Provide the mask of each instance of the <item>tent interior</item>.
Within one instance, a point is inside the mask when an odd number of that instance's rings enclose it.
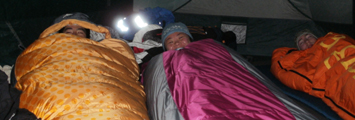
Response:
[[[167,9],[173,12],[176,22],[182,22],[189,26],[221,27],[222,24],[246,25],[246,30],[245,39],[244,43],[232,46],[239,54],[250,56],[271,56],[273,50],[280,47],[295,47],[294,37],[297,32],[304,29],[308,29],[314,32],[318,36],[322,36],[331,31],[348,35],[354,37],[353,0],[345,0],[341,1],[329,0],[324,1],[320,0],[309,1],[301,0],[270,0],[263,2],[255,0],[229,0],[225,1],[203,0],[171,0],[167,1],[151,0],[132,0],[81,1],[71,1],[67,0],[55,1],[29,1],[19,0],[13,1],[2,2],[2,8],[0,12],[1,17],[0,22],[1,35],[0,39],[1,43],[1,64],[14,64],[16,57],[21,51],[18,46],[26,47],[36,40],[41,32],[46,28],[51,25],[54,19],[60,15],[72,12],[82,12],[88,14],[94,23],[115,28],[116,20],[138,12],[146,8],[152,8],[159,7]]]
[[[131,0],[105,0],[101,1],[93,0],[76,0],[46,1],[34,0],[30,1],[22,0],[1,2],[0,16],[0,65],[14,65],[17,57],[27,45],[28,46],[39,37],[43,30],[52,25],[55,18],[65,13],[78,12],[82,12],[88,14],[94,23],[114,28],[118,19],[129,16],[146,8],[152,8],[159,7],[172,11],[175,18],[175,22],[182,22],[189,26],[196,26],[215,27],[220,28],[222,24],[239,25],[246,26],[245,42],[232,46],[235,51],[249,59],[255,65],[269,65],[271,56],[274,49],[281,47],[296,47],[294,40],[296,32],[306,29],[312,30],[319,38],[329,32],[343,33],[355,38],[354,14],[353,1],[349,0],[269,0],[265,1],[253,0],[225,0],[221,1],[211,0]]]

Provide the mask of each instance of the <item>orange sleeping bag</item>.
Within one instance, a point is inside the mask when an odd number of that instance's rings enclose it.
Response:
[[[40,38],[33,43],[18,57],[15,67],[15,73],[17,80],[16,88],[23,91],[20,98],[20,108],[25,108],[34,113],[38,118],[47,119],[83,120],[124,119],[148,119],[147,111],[145,103],[146,98],[142,85],[138,82],[139,74],[139,69],[133,53],[131,49],[124,41],[110,38],[110,33],[106,28],[89,23],[84,21],[69,19],[53,25],[47,29],[41,34]],[[77,24],[88,29],[105,34],[105,39],[100,42],[68,34],[59,33],[52,35],[49,34],[56,32],[67,24]]]
[[[309,94],[320,98],[344,119],[355,119],[355,47],[355,40],[348,36],[343,34],[339,34],[330,32],[326,35],[318,39],[312,47],[303,51],[298,51],[294,48],[279,48],[273,51],[271,71],[276,78],[277,78],[288,87],[305,92]]]

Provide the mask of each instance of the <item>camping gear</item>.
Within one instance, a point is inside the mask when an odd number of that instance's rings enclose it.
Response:
[[[183,49],[177,50],[169,50],[155,57],[150,61],[143,74],[145,90],[147,97],[147,103],[149,114],[151,119],[319,119],[309,112],[295,103],[267,78],[237,53],[229,48],[210,39],[206,39],[191,43]]]
[[[313,110],[316,111],[326,118],[332,120],[342,120],[336,112],[332,110],[329,106],[324,103],[321,98],[319,98],[315,97],[303,92],[296,90],[292,89],[289,87],[285,85],[271,73],[270,69],[271,65],[259,65],[255,67],[262,72],[268,78],[278,87],[282,90],[282,92],[286,94],[288,96],[296,101],[298,101]]]
[[[49,27],[40,35],[40,38],[30,45],[17,59],[15,67],[15,73],[17,80],[16,88],[22,91],[20,102],[20,108],[24,108],[34,113],[38,118],[45,119],[148,119],[145,101],[145,94],[141,85],[138,81],[139,77],[139,69],[134,56],[133,52],[126,42],[116,39],[111,39],[109,30],[104,27],[87,22],[73,19],[68,19],[60,22]],[[76,24],[90,30],[104,34],[105,39],[99,42],[89,39],[76,36],[69,34],[58,33],[51,35],[68,24]]]
[[[51,24],[56,17],[64,13],[80,11],[89,15],[94,23],[106,25],[115,28],[116,18],[129,16],[132,12],[132,6],[135,12],[149,7],[152,8],[159,7],[168,9],[172,11],[175,17],[175,21],[182,22],[189,26],[219,26],[223,23],[235,25],[247,25],[246,38],[245,44],[239,44],[236,50],[240,55],[261,56],[271,56],[274,49],[281,47],[296,47],[294,43],[294,35],[299,31],[305,29],[309,29],[315,32],[315,35],[320,36],[324,35],[330,31],[340,33],[344,33],[354,37],[353,8],[353,0],[316,0],[308,1],[290,0],[286,1],[272,0],[265,1],[253,0],[225,0],[221,1],[203,0],[180,0],[176,1],[172,0],[157,1],[141,0],[114,0],[104,1],[89,0],[84,2],[80,1],[65,0],[55,1],[36,1],[17,0],[2,2],[3,7],[0,13],[0,30],[2,31],[0,37],[0,57],[0,65],[11,65],[15,64],[16,58],[22,51],[22,46],[27,47],[37,39],[39,34]],[[188,12],[181,12],[188,10],[183,7],[189,7],[201,8],[199,9],[193,9]],[[163,7],[168,5],[173,7]],[[314,103],[319,101],[310,101]]]
[[[338,114],[343,119],[355,119],[355,104],[354,93],[355,89],[353,86],[355,85],[352,71],[354,63],[353,61],[355,40],[348,36],[343,34],[334,33],[330,32],[325,36],[318,39],[312,47],[301,51],[292,51],[296,48],[288,48],[284,47],[275,50],[272,59],[271,71],[282,83],[291,88],[297,90],[302,91],[316,97],[320,98]]]
[[[238,24],[242,23],[247,25],[246,44],[239,45],[235,50],[242,55],[265,56],[271,56],[273,50],[280,47],[295,47],[294,41],[294,34],[301,30],[306,29],[314,31],[316,36],[322,36],[331,31],[334,32],[347,34],[354,37],[353,0],[314,0],[310,1],[290,0],[270,0],[266,1],[252,0],[225,0],[221,1],[205,0],[126,0],[119,0],[99,1],[91,0],[83,2],[79,1],[64,0],[58,1],[37,1],[15,0],[17,1],[5,2],[0,3],[3,5],[0,19],[1,39],[1,59],[0,64],[4,63],[10,65],[14,64],[17,56],[21,53],[21,49],[17,47],[20,43],[17,40],[21,40],[24,47],[26,47],[32,43],[44,29],[51,25],[56,17],[65,13],[74,12],[82,12],[89,15],[94,23],[105,25],[116,29],[117,19],[123,18],[147,8],[153,9],[157,7],[163,8],[171,11],[174,15],[175,21],[184,23],[188,26],[215,26],[219,27],[223,23]],[[31,11],[29,15],[28,11]]]
[[[154,24],[151,24],[143,28],[136,33],[134,38],[132,42],[128,42],[128,44],[133,50],[134,51],[136,60],[140,67],[145,63],[149,61],[152,57],[163,52],[163,49],[161,41],[162,27],[158,25]]]

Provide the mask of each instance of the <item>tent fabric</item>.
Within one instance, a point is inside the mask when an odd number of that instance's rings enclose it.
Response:
[[[180,20],[181,16],[175,16],[179,13],[182,14],[178,9],[195,1],[181,0],[176,1],[172,0],[165,1],[157,0],[145,1],[147,0],[121,0],[95,1],[91,0],[87,1],[73,1],[69,0],[51,1],[39,1],[37,0],[29,2],[25,0],[17,0],[15,1],[3,1],[0,8],[0,32],[0,54],[1,58],[0,63],[2,65],[11,65],[15,63],[15,60],[22,50],[18,48],[19,44],[13,33],[7,25],[6,22],[10,23],[17,35],[24,45],[26,47],[39,37],[37,36],[45,29],[52,24],[53,20],[58,16],[66,13],[77,12],[82,12],[88,14],[94,23],[101,24],[105,26],[109,26],[116,29],[117,20],[128,16],[133,13],[132,8],[134,8],[135,12],[142,10],[148,7],[160,7],[164,8],[169,5],[170,6],[165,8],[173,11],[176,21],[182,22],[191,26],[218,26],[225,20],[215,18],[223,15],[211,15],[206,18],[208,19],[199,20],[198,16],[203,14],[192,14],[193,20],[188,21]],[[306,0],[289,0],[290,4],[280,4],[276,1],[272,0],[268,0],[268,2],[280,5],[295,6],[295,10],[299,11],[312,17],[320,15],[325,18],[321,20],[350,20],[347,18],[353,18],[353,11],[352,9],[353,1],[349,0],[335,1],[337,0],[314,0],[310,1]],[[273,49],[285,45],[288,47],[294,44],[284,39],[267,39],[259,38],[254,40],[263,40],[263,41],[249,45],[248,42],[254,42],[248,36],[246,40],[246,45],[240,45],[237,51],[244,55],[248,54],[253,55],[271,56]],[[324,28],[327,28],[324,34],[330,31],[347,34],[354,37],[354,28],[353,24],[340,24],[344,22],[332,22],[332,24],[326,23],[319,24]],[[262,32],[270,32],[270,34],[285,37],[284,34],[279,34],[273,29],[280,28],[286,28],[289,33],[287,38],[295,33],[292,32],[302,29],[296,29],[302,27],[307,28],[305,23],[295,28],[292,26],[281,27],[277,26],[271,26],[272,30],[268,31],[265,28],[260,31],[256,30],[257,34],[252,35],[254,38]],[[249,19],[269,19],[274,20],[269,17],[255,17],[257,18],[239,16],[237,12],[248,12],[245,10],[257,10],[262,8],[255,8],[251,6],[240,11],[234,11],[233,16],[222,16],[225,17],[242,17],[248,19],[246,22],[249,31],[249,25],[260,25],[262,21],[254,22],[249,24]],[[244,8],[243,3],[256,1],[255,0],[251,1],[234,0],[239,2],[236,5],[229,8],[230,10],[235,9]],[[286,19],[282,19],[283,21],[292,20],[300,21],[304,19],[294,19],[299,15],[288,15],[292,18]],[[259,49],[267,43],[272,46],[263,50]],[[254,48],[250,48],[248,47],[258,46],[259,50],[254,52]],[[315,21],[305,20],[303,21],[314,22],[318,19],[311,19]],[[207,25],[202,23],[209,23],[212,25]],[[237,20],[232,20],[228,22],[234,22]],[[271,22],[266,22],[264,24],[268,24]],[[200,7],[207,9],[205,6]],[[266,33],[261,36],[265,37]],[[142,7],[134,7],[138,5]],[[247,35],[251,33],[247,31]],[[255,4],[260,6],[258,3]],[[306,11],[310,9],[307,13]]]
[[[45,119],[148,119],[145,101],[145,94],[142,86],[138,81],[139,73],[139,69],[132,50],[124,41],[110,38],[110,33],[106,28],[83,21],[69,19],[53,25],[46,29],[40,36],[40,38],[33,43],[18,57],[15,67],[15,73],[17,80],[16,88],[23,91],[20,100],[20,108],[25,108],[34,113],[38,118]],[[58,33],[53,35],[49,35],[70,23],[74,23],[91,30],[105,34],[106,39],[99,42],[84,38],[68,34]]]
[[[198,61],[205,57],[199,57],[200,56],[187,51],[197,51],[201,50],[205,47],[211,49],[211,48],[204,44],[205,40],[201,41],[197,41],[190,44],[185,48],[180,50],[183,54],[182,50],[187,49],[185,55],[195,55],[196,57],[192,57],[193,61],[190,65],[186,64],[180,66],[173,63],[165,63],[168,57],[170,60],[177,59],[183,62],[192,61],[187,58],[180,57],[174,58],[163,55],[177,54],[180,52],[168,51],[155,57],[151,60],[146,68],[143,76],[144,80],[145,89],[147,96],[147,102],[150,119],[163,119],[168,117],[179,119],[183,116],[184,119],[195,119],[191,117],[198,115],[196,114],[192,115],[192,114],[197,112],[188,112],[189,108],[195,106],[204,101],[213,100],[207,96],[203,97],[207,100],[199,100],[199,102],[187,102],[192,105],[180,106],[184,101],[177,100],[175,97],[179,97],[179,99],[197,99],[194,96],[201,94],[211,94],[215,92],[208,92],[207,88],[211,86],[203,86],[207,89],[196,92],[197,88],[193,91],[184,91],[189,89],[185,88],[183,93],[176,91],[182,86],[196,88],[203,87],[201,86],[195,86],[202,82],[197,79],[202,78],[210,82],[213,79],[208,79],[211,74],[210,72],[215,70],[204,69],[199,72],[192,72],[194,71],[186,72],[190,75],[197,75],[190,81],[195,83],[186,83],[182,81],[176,81],[174,86],[180,86],[173,88],[169,85],[172,79],[178,80],[183,77],[180,73],[190,69],[186,69],[194,64],[209,66],[209,64],[220,64],[225,67],[228,62],[215,62],[215,60],[210,60],[210,58],[206,58],[208,62],[204,64],[199,62]],[[214,46],[219,52],[228,50],[226,56],[222,54],[217,56],[223,56],[232,61],[236,61],[237,66],[241,67],[241,69],[245,69],[245,74],[251,74],[256,80],[260,82],[260,87],[265,87],[266,91],[270,90],[271,96],[275,95],[276,101],[282,102],[280,106],[284,106],[292,115],[290,119],[294,118],[299,119],[317,119],[313,115],[308,113],[306,110],[299,106],[284,94],[272,82],[238,54],[234,51],[226,47],[212,41],[212,43],[205,43]],[[215,102],[211,102],[210,104],[204,104],[212,106],[207,108],[204,107],[200,109],[206,109],[204,113],[200,111],[199,118],[207,117],[221,117],[229,113],[233,113],[231,109],[219,111],[217,116],[212,115],[214,114],[212,104],[219,104]],[[232,84],[230,84],[221,90],[221,94],[215,94],[220,97],[212,97],[215,99],[223,99],[222,91],[232,88]],[[267,105],[255,105],[250,112],[256,110],[269,109],[262,106],[274,105],[272,104]],[[241,108],[240,111],[247,111],[248,105],[252,105],[255,101],[250,103],[245,103],[246,106]],[[248,97],[239,97],[235,100],[243,101],[243,99],[247,99],[251,101],[255,99]],[[235,116],[231,118],[247,118],[247,113],[246,116]],[[233,106],[239,102],[232,102],[229,106]],[[225,49],[218,49],[217,45]],[[227,76],[228,72],[224,71],[223,73]],[[234,74],[230,76],[239,76],[239,74]],[[199,45],[204,46],[204,47],[196,47]],[[213,75],[218,74],[217,70]],[[266,115],[262,117],[272,117]],[[168,75],[177,74],[174,76],[170,76]],[[231,64],[230,68],[234,68]],[[215,83],[219,85],[223,83]],[[178,71],[174,69],[179,68]],[[191,116],[185,113],[191,114]],[[259,116],[257,115],[253,117]]]
[[[301,19],[305,20],[307,19],[289,4],[288,1],[282,0],[274,0],[265,2],[261,2],[257,0],[250,0],[246,1],[242,0],[225,0],[221,1],[209,0],[191,0],[187,2],[175,2],[179,0],[174,1],[169,3],[176,3],[181,6],[176,10],[168,5],[164,5],[164,3],[158,3],[154,5],[156,5],[170,10],[179,13],[199,14],[208,15],[231,16],[247,17],[268,18],[284,18]],[[152,7],[148,4],[144,4],[137,1],[138,2],[134,2],[134,10],[142,8],[138,7]]]
[[[99,1],[73,1],[69,0],[53,1],[34,1],[19,0],[15,1],[2,1],[1,4],[0,14],[1,16],[0,21],[16,21],[25,19],[29,19],[45,17],[57,16],[61,15],[65,13],[76,12],[84,12],[82,13],[93,12],[103,10],[103,8],[108,7],[107,2]],[[112,0],[112,2],[117,2],[114,0]]]
[[[295,34],[302,30],[307,29],[311,30],[316,36],[324,36],[326,33],[317,25],[311,21],[289,20],[285,20],[277,19],[279,20],[269,19],[249,19],[247,25],[247,31],[246,44],[238,44],[236,49],[239,53],[248,55],[267,56],[271,56],[273,51],[274,50],[281,47],[297,47],[294,41],[296,37]]]
[[[354,19],[353,16],[354,13],[353,8],[353,0],[344,0],[340,1],[336,0],[313,0],[309,1],[305,0],[288,0],[293,6],[308,18],[311,18],[312,20],[319,21],[335,23],[352,24]]]
[[[161,7],[167,9],[171,11],[174,11],[178,9],[183,5],[189,2],[191,0],[133,0],[133,9],[134,11],[138,11],[151,7],[149,8]]]
[[[354,85],[354,75],[353,71],[355,40],[346,35],[331,32],[323,37],[319,38],[311,48],[301,51],[292,51],[296,48],[289,48],[285,47],[276,49],[273,53],[271,71],[282,83],[291,88],[297,90],[302,91],[316,97],[322,98],[323,101],[335,111],[338,115],[344,119],[355,119],[355,112]]]
[[[175,12],[180,13],[198,14],[207,15],[230,16],[238,17],[259,18],[287,19],[308,20],[324,21],[327,22],[349,24],[353,24],[353,17],[352,0],[345,0],[341,1],[333,0],[315,0],[311,1],[305,0],[266,0],[268,1],[250,0],[247,1],[243,0],[225,0],[221,1],[209,0],[191,0],[187,2],[184,1],[178,2],[180,0],[171,0],[168,2],[163,1],[153,0],[142,2],[142,0],[135,0],[133,6],[134,11],[147,7],[157,7],[157,6],[168,9]],[[174,5],[170,4],[174,3]]]
[[[311,30],[315,35],[319,36],[323,36],[327,33],[321,27],[312,21],[306,20],[296,20],[276,19],[254,18],[236,18],[216,16],[211,16],[188,14],[175,14],[176,20],[184,23],[188,26],[194,25],[205,26],[215,26],[220,27],[222,23],[238,24],[242,24],[247,26],[246,35],[246,39],[245,44],[241,44],[235,45],[234,50],[243,55],[266,56],[271,56],[273,51],[277,48],[282,47],[297,47],[294,41],[295,37],[295,34],[302,30],[307,29]]]

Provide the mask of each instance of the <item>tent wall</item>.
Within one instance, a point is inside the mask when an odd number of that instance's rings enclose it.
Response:
[[[178,13],[199,14],[204,15],[208,15],[231,16],[245,17],[264,18],[268,18],[291,19],[302,19],[304,20],[309,19],[303,15],[296,10],[288,1],[284,0],[266,0],[262,1],[258,0],[192,0],[185,3],[179,2],[181,6],[180,8],[175,7],[171,7],[162,3],[158,3],[154,5],[149,4],[145,4],[139,0],[135,0],[134,5],[134,11],[147,7],[155,7],[157,6],[165,8]],[[158,1],[154,0],[152,1]],[[176,2],[173,0],[172,1]]]
[[[177,10],[177,9],[181,8],[181,6],[185,5],[185,4],[190,2],[192,0],[133,0],[133,11],[135,12],[139,12],[137,11],[142,10],[149,7],[152,8],[159,7],[167,9],[171,11]]]
[[[296,10],[288,1],[284,0],[268,0],[264,1],[256,0],[225,0],[221,1],[213,0],[193,0],[187,4],[176,11],[178,13],[185,13],[196,14],[211,15],[230,16],[239,17],[262,18],[267,18],[288,19],[300,19],[305,20],[309,18],[307,18]]]
[[[0,63],[1,65],[6,64],[14,64],[17,57],[22,51],[18,46],[21,42],[23,43],[24,47],[25,47],[29,46],[32,42],[38,38],[42,31],[50,25],[51,25],[54,19],[55,18],[48,17],[46,18],[27,19],[21,20],[16,20],[11,22],[9,21],[1,21],[0,24],[0,55],[2,59],[0,59]]]
[[[308,29],[315,33],[319,37],[323,36],[328,32],[335,32],[345,34],[355,38],[355,33],[353,25],[342,24],[325,22],[317,22],[309,20],[302,20],[280,19],[254,18],[236,17],[215,16],[203,15],[190,14],[174,13],[176,22],[182,22],[188,25],[193,26],[208,26],[213,27],[215,26],[220,27],[222,23],[245,23],[247,26],[247,30],[246,43],[237,45],[233,48],[239,53],[243,55],[267,56],[271,56],[274,49],[281,47],[297,47],[294,41],[296,33],[302,30]]]
[[[206,15],[232,16],[235,17],[262,18],[285,19],[289,19],[306,20],[311,19],[315,21],[319,21],[335,23],[348,24],[353,24],[353,0],[286,0],[221,0],[183,0],[185,1],[175,0],[164,1],[162,0],[134,0],[133,10],[136,11],[143,9],[147,7],[161,7],[179,13],[197,14]]]
[[[354,12],[353,5],[353,0],[289,0],[292,5],[302,13],[305,13],[305,16],[312,18],[312,20],[317,21],[346,24],[353,24],[354,19],[353,16]]]
[[[237,51],[242,54],[248,55],[267,56],[271,56],[273,51],[277,48],[284,47],[292,47],[296,48],[295,38],[295,34],[302,30],[307,29],[311,30],[315,35],[320,36],[325,35],[325,32],[321,29],[312,21],[295,20],[275,19],[256,19],[250,18],[252,19],[248,19],[248,24],[247,37],[246,44],[237,45]]]
[[[15,63],[16,56],[20,54],[21,50],[17,47],[19,43],[16,39],[12,33],[9,29],[6,23],[4,22],[0,22],[0,57],[1,57],[0,61],[0,65],[11,65]]]
[[[296,33],[302,30],[307,29],[311,30],[318,36],[322,36],[327,33],[319,26],[312,21],[308,20],[301,20],[279,19],[253,18],[230,17],[216,16],[201,15],[191,14],[187,14],[175,13],[175,22],[182,22],[189,26],[209,26],[213,27],[215,26],[220,27],[221,23],[245,23],[247,26],[246,44],[239,44],[234,48],[237,52],[243,55],[267,56],[271,56],[274,49],[281,47],[297,47],[294,41]]]
[[[175,0],[171,0],[164,2],[160,0],[134,0],[133,11],[137,11],[149,7],[161,7],[173,11],[177,22],[182,22],[188,25],[195,26],[219,26],[224,22],[229,22],[236,23],[241,22],[247,24],[247,35],[245,44],[238,44],[235,50],[242,54],[248,55],[271,56],[273,50],[280,47],[296,47],[294,40],[296,33],[304,29],[309,29],[319,36],[325,35],[329,31],[347,34],[354,37],[353,12],[353,0],[287,0],[225,0],[188,0],[183,1]]]

